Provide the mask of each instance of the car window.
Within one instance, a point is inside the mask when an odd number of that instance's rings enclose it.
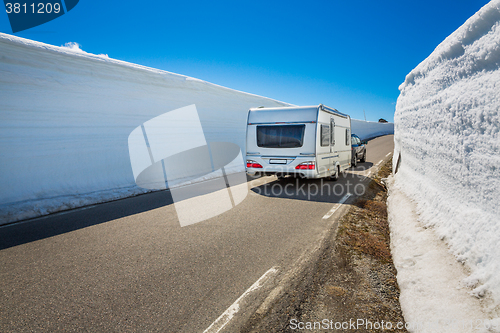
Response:
[[[354,137],[351,137],[351,145],[356,145],[356,141]]]
[[[357,144],[360,145],[361,145],[361,141],[357,136],[356,138]]]

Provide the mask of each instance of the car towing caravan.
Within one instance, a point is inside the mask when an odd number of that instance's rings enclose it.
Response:
[[[251,108],[248,113],[246,147],[246,170],[249,175],[261,174],[266,175],[275,175],[279,178],[289,175],[305,178],[329,178],[335,181],[342,172],[351,166],[351,121],[349,116],[321,104],[317,106],[266,108]]]

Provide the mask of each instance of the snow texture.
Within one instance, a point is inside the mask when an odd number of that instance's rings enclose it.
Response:
[[[471,295],[489,300],[487,310],[492,317],[498,317],[500,301],[500,210],[500,49],[500,0],[495,0],[486,5],[439,45],[430,56],[409,73],[401,86],[395,114],[395,147],[393,169],[398,171],[395,177],[395,186],[401,189],[416,205],[416,210],[421,226],[430,227],[440,239],[447,243],[453,255],[470,270],[470,275],[462,282],[472,289]],[[406,281],[399,281],[402,286],[402,308],[411,309],[415,298],[406,296],[412,289],[405,289]],[[398,251],[404,251],[404,243],[394,249],[397,255]],[[391,211],[398,208],[391,204]],[[404,222],[398,220],[392,224]]]
[[[473,297],[467,292],[468,288],[462,281],[467,278],[467,272],[462,264],[455,260],[445,244],[437,237],[433,229],[423,227],[418,220],[415,203],[408,198],[400,187],[393,185],[393,177],[389,182],[389,219],[391,234],[391,247],[394,264],[398,271],[397,278],[401,292],[400,301],[401,307],[409,332],[436,333],[454,333],[487,332],[487,328],[494,328],[497,324],[489,319],[487,315],[482,311],[484,300]]]
[[[287,106],[291,104],[234,90],[189,77],[112,59],[105,55],[93,55],[81,50],[77,43],[68,43],[61,48],[0,33],[0,169],[1,173],[0,212],[0,224],[39,216],[59,211],[136,195],[148,191],[135,185],[129,156],[128,137],[133,130],[148,120],[176,109],[195,104],[207,142],[228,142],[236,144],[244,151],[247,113],[250,108],[262,106],[269,107]],[[371,125],[359,130],[370,135],[381,131]]]

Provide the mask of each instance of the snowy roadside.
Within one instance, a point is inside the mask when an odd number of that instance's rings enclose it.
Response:
[[[488,315],[483,309],[492,301],[487,298],[477,298],[471,295],[472,289],[464,284],[464,280],[469,276],[465,266],[456,260],[450,252],[444,241],[440,240],[433,229],[423,227],[415,210],[417,206],[401,190],[395,183],[392,175],[389,180],[388,215],[391,234],[391,248],[394,264],[397,270],[397,278],[401,293],[400,298],[401,309],[409,328],[408,332],[442,333],[451,332],[455,333],[464,332],[500,332],[500,319],[490,320]]]
[[[500,206],[497,201],[500,195],[500,0],[492,0],[437,46],[431,54],[409,73],[401,86],[395,113],[395,144],[393,166],[395,173],[389,201],[392,246],[401,290],[401,306],[407,321],[420,323],[426,327],[415,328],[413,332],[500,332]]]

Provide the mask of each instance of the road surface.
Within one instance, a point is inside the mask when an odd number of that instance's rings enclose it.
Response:
[[[393,150],[393,136],[384,136],[370,141],[367,147],[367,161],[334,182],[329,181],[288,179],[277,181],[275,177],[266,177],[252,181],[248,197],[232,210],[203,222],[180,228],[169,191],[157,192],[0,227],[0,331],[115,331],[216,332],[225,325],[225,329],[244,319],[262,303],[284,275],[296,265],[298,259],[312,249],[333,225],[338,216],[332,212],[348,191],[353,194],[363,178],[358,174],[366,174]]]

